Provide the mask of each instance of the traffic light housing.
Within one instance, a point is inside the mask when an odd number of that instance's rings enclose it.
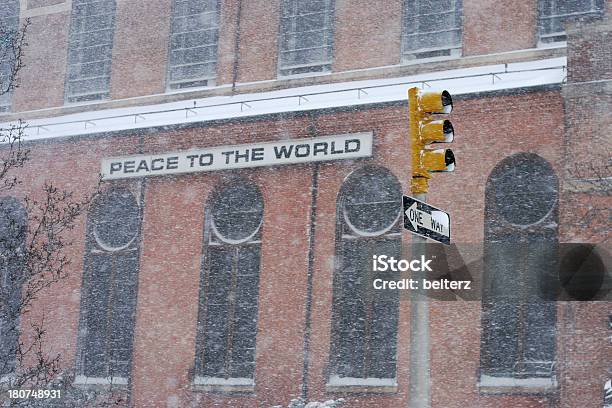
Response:
[[[450,120],[440,119],[432,115],[449,114],[452,110],[452,97],[447,91],[435,92],[428,92],[422,91],[415,87],[408,90],[410,117],[410,127],[412,150],[412,178],[411,189],[414,194],[426,193],[428,188],[428,182],[433,172],[449,172],[454,170],[455,164],[455,158],[451,149],[429,149],[430,145],[434,143],[451,143],[454,138],[454,130]]]

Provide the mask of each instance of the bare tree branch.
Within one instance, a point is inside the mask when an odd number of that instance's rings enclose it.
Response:
[[[14,89],[19,86],[19,79],[18,75],[24,66],[24,53],[27,46],[26,37],[27,31],[30,24],[30,19],[26,19],[21,27],[16,30],[0,22],[0,60],[2,64],[0,71],[0,96],[10,92]]]

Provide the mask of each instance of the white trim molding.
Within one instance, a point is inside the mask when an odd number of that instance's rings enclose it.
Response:
[[[375,378],[371,377],[365,378],[345,377],[341,377],[337,375],[331,375],[326,385],[326,392],[355,392],[360,393],[364,392],[373,393],[393,393],[397,392],[397,378]]]
[[[226,378],[212,377],[194,376],[193,385],[196,390],[203,391],[230,392],[253,392],[255,385],[254,379],[250,378]]]
[[[88,377],[84,375],[77,375],[74,380],[74,385],[85,385],[108,386],[128,386],[128,379],[125,377]]]
[[[478,386],[480,392],[488,394],[514,393],[523,394],[533,394],[552,393],[556,391],[558,387],[557,379],[553,376],[547,377],[531,377],[523,378],[490,376],[482,374],[479,379]]]

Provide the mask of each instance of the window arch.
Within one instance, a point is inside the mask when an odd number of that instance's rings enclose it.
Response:
[[[213,193],[206,209],[203,256],[201,272],[198,330],[198,338],[196,350],[196,375],[210,379],[246,378],[250,379],[254,378],[261,242],[264,203],[259,189],[253,184],[243,180],[235,180],[218,189]]]
[[[87,239],[82,290],[83,298],[81,308],[80,353],[80,374],[86,377],[101,378],[127,378],[130,372],[135,316],[139,259],[139,241],[141,221],[139,203],[128,188],[113,188],[104,193],[93,203],[88,216]]]
[[[392,272],[378,272],[375,277],[372,268],[372,255],[385,255],[401,258],[401,186],[393,174],[383,167],[366,167],[352,173],[344,182],[337,200],[336,223],[336,263],[334,277],[331,359],[331,380],[335,377],[364,378],[396,378],[396,345],[399,299],[397,291],[381,294],[372,292],[372,280],[378,277],[390,280]]]
[[[18,200],[12,197],[2,197],[0,201],[0,376],[12,373],[15,369],[15,358],[18,346],[21,291],[24,279],[24,249],[27,231],[27,220],[25,208]]]
[[[502,160],[491,173],[487,183],[485,195],[484,255],[485,271],[483,283],[481,357],[481,373],[487,376],[515,378],[542,377],[554,377],[556,305],[548,299],[556,268],[556,254],[558,247],[558,181],[552,166],[538,155],[530,153],[520,153]]]

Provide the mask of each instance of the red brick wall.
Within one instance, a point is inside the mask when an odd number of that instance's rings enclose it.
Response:
[[[277,75],[277,62],[278,38],[280,19],[280,0],[255,0],[242,2],[242,19],[240,29],[239,61],[238,68],[238,82],[249,82],[274,79]]]
[[[402,24],[402,0],[385,1],[381,0],[375,1],[361,0],[357,1],[335,0],[335,18],[333,71],[340,71],[378,66],[398,64],[400,60],[400,55]]]
[[[596,23],[568,29],[568,83],[564,88],[566,153],[562,188],[560,229],[564,242],[610,242],[610,209],[612,205],[609,195],[609,182],[602,179],[610,176],[608,163],[612,147],[609,136],[612,129],[612,118],[610,114],[612,103],[612,92],[597,82],[612,79],[610,21]],[[562,305],[560,320],[565,337],[559,345],[563,358],[560,362],[562,371],[561,384],[561,399],[563,407],[584,406],[598,407],[603,385],[609,378],[612,352],[609,342],[610,331],[607,324],[610,308],[607,302],[574,303],[568,302]],[[609,245],[603,248],[610,251]]]
[[[568,59],[568,76],[567,80],[569,83],[590,81],[608,79],[612,78],[612,48],[610,45],[612,42],[612,32],[609,30],[612,25],[609,21],[607,24],[603,23],[592,24],[584,27],[573,27],[569,30]]]
[[[213,188],[226,173],[221,172],[171,177],[153,177],[146,180],[143,233],[133,363],[132,398],[136,406],[175,404],[183,407],[198,399],[202,406],[248,407],[286,403],[299,394],[302,380],[302,353],[307,281],[307,257],[312,164],[227,172],[252,180],[260,187],[265,201],[259,304],[255,393],[244,396],[190,391],[189,373],[194,363],[204,206]],[[336,201],[341,184],[350,172],[370,162],[385,166],[397,176],[407,192],[409,173],[407,106],[377,108],[315,115],[311,124],[307,116],[278,120],[266,119],[147,134],[144,138],[144,152],[159,152],[258,141],[307,137],[311,131],[321,135],[373,130],[375,139],[373,158],[321,164],[318,186],[312,300],[312,330],[308,383],[311,397],[319,400],[342,396],[324,391],[328,373]],[[562,98],[558,91],[540,92],[457,100],[453,117],[457,137],[453,147],[458,161],[456,173],[434,176],[428,201],[451,212],[455,242],[480,242],[483,236],[484,185],[491,170],[502,159],[514,153],[528,151],[542,155],[561,174],[564,117]],[[431,314],[433,407],[547,407],[555,401],[541,396],[490,396],[478,394],[476,373],[479,363],[480,303],[432,301]],[[558,360],[564,375],[560,395],[566,406],[595,407],[601,397],[600,378],[586,375],[581,361],[595,359],[602,365],[608,362],[601,323],[606,309],[586,304],[560,306]],[[94,186],[101,158],[138,152],[137,136],[121,137],[93,137],[35,145],[23,190],[38,191],[46,173],[62,186],[80,191]],[[71,234],[77,243],[72,250],[74,261],[69,279],[46,294],[32,313],[34,317],[47,308],[54,310],[50,348],[64,354],[63,367],[71,367],[75,356],[83,250],[84,218]],[[398,339],[398,392],[390,395],[347,394],[349,407],[395,407],[407,404],[409,347],[409,303],[402,301]],[[404,242],[409,243],[409,234],[404,234]]]
[[[509,2],[501,2],[493,0],[463,0],[464,11],[463,56],[485,54],[531,48],[535,46],[537,41],[536,35],[537,29],[537,0],[524,0]]]
[[[171,0],[158,0],[154,2],[143,0],[118,0],[116,4],[116,13],[114,39],[112,58],[111,91],[111,99],[117,99],[152,94],[163,93],[165,89],[171,18]]]
[[[70,14],[65,12],[32,17],[27,34],[28,47],[24,52],[24,61],[25,67],[19,74],[19,87],[14,93],[12,101],[12,111],[20,111],[44,108],[52,106],[60,106],[64,104],[64,84],[66,73],[66,66],[67,54],[66,45],[68,37],[70,24]]]
[[[238,34],[238,21],[237,23],[239,3],[243,0],[225,0],[221,2],[219,26],[218,61],[217,62],[217,85],[232,83],[234,72],[234,66],[236,59],[236,42]]]

